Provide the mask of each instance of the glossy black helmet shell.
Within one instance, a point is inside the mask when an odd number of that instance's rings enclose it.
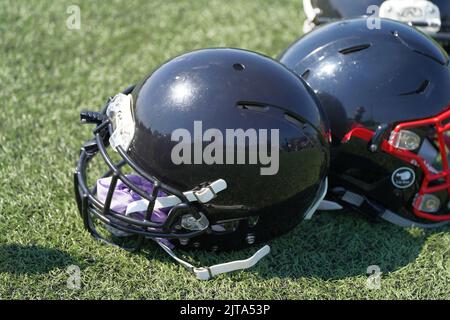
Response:
[[[215,128],[224,131],[229,128],[256,129],[280,128],[281,150],[286,150],[287,141],[295,136],[299,136],[297,125],[289,121],[286,116],[292,117],[303,123],[312,130],[313,139],[323,140],[328,130],[328,124],[315,96],[305,83],[283,66],[270,58],[248,51],[232,49],[204,49],[180,56],[165,64],[136,86],[132,93],[134,112],[136,123],[136,134],[128,153],[136,161],[157,177],[182,189],[189,189],[203,182],[213,175],[225,168],[225,174],[232,170],[225,166],[205,166],[196,172],[196,167],[182,166],[170,164],[170,150],[175,143],[166,138],[177,128],[185,128],[193,131],[193,121],[202,121],[204,129]],[[257,183],[263,183],[264,177],[258,182],[252,178],[247,181],[247,186]],[[153,151],[154,146],[150,142],[158,143],[158,156]],[[247,175],[241,175],[239,183],[243,183]],[[154,138],[155,133],[164,138]],[[285,197],[280,195],[272,195],[276,197]],[[321,141],[317,146],[326,142]]]

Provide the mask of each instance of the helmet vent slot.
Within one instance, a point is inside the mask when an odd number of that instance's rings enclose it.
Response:
[[[361,51],[367,49],[371,47],[371,44],[360,44],[362,45],[358,45],[351,47],[340,50],[339,53],[343,54],[345,55],[350,54]]]
[[[426,91],[429,86],[430,82],[429,80],[425,80],[425,81],[421,83],[421,84],[417,89],[410,92],[405,93],[401,94],[401,96],[412,95],[418,94],[422,94]]]
[[[240,63],[235,63],[234,65],[233,63],[233,68],[238,71],[242,71],[245,70],[245,65],[244,65]]]
[[[269,107],[266,105],[248,102],[249,103],[243,102],[237,104],[237,108],[243,110],[255,111],[260,112],[264,112],[268,111]]]
[[[309,76],[311,71],[309,70],[311,69],[306,69],[308,70],[305,70],[301,76],[302,79],[303,77],[304,81],[305,79],[306,81]]]
[[[304,127],[304,123],[295,117],[289,114],[285,113],[284,117],[285,117],[286,120],[292,123],[297,126],[297,127],[302,128]]]

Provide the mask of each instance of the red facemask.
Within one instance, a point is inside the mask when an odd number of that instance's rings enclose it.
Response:
[[[450,214],[442,215],[437,214],[441,206],[440,199],[434,194],[446,189],[450,200],[450,172],[448,160],[449,160],[450,140],[450,109],[436,116],[421,120],[400,123],[392,130],[389,140],[383,140],[379,148],[383,152],[390,154],[408,163],[421,168],[424,174],[424,177],[419,190],[412,203],[414,214],[419,217],[433,221],[445,221],[450,220]],[[362,127],[354,127],[351,131],[347,133],[342,142],[347,142],[353,137],[359,138],[371,142],[375,132]],[[412,130],[415,129],[426,129],[430,132],[424,140]],[[440,168],[436,168],[433,160],[440,160]]]

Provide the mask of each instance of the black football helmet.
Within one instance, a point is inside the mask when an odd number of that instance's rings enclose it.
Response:
[[[280,61],[306,80],[317,94],[329,119],[332,132],[332,140],[329,196],[342,205],[351,207],[369,216],[380,217],[402,226],[437,227],[450,220],[450,172],[448,158],[450,142],[450,78],[449,59],[445,51],[425,34],[402,23],[386,19],[381,19],[381,29],[368,30],[364,17],[330,24],[312,31],[289,47],[280,57]]]
[[[329,129],[326,119],[313,92],[304,81],[275,60],[249,51],[234,49],[204,49],[185,54],[168,61],[136,85],[109,99],[102,112],[81,112],[82,121],[95,124],[94,137],[83,145],[75,174],[75,192],[80,213],[89,232],[96,237],[105,239],[98,226],[105,226],[117,239],[137,236],[140,244],[147,238],[165,240],[168,247],[175,246],[216,250],[235,249],[271,239],[288,231],[314,212],[325,195],[327,187],[326,177],[329,164]],[[98,180],[89,180],[89,175],[96,175],[99,171],[88,171],[88,164],[100,155],[107,170]]]
[[[317,26],[343,19],[348,19],[360,17],[374,17],[389,18],[409,24],[416,27],[435,38],[448,52],[450,48],[450,1],[446,0],[360,0],[356,1],[352,0],[303,0],[303,6],[307,18],[304,23],[304,32],[307,33]],[[373,10],[374,6],[378,6],[378,10]]]

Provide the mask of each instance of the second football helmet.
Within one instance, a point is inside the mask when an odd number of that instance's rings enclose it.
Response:
[[[382,19],[380,29],[369,29],[364,18],[328,24],[306,35],[286,50],[281,56],[280,60],[309,83],[317,94],[329,119],[333,138],[330,173],[330,196],[345,206],[349,206],[363,213],[376,217],[380,217],[403,226],[415,225],[425,227],[438,226],[450,221],[450,169],[449,165],[450,129],[450,78],[449,59],[445,51],[426,35],[409,26],[392,20]]]
[[[446,0],[362,0],[356,1],[352,0],[303,0],[303,5],[306,16],[304,27],[304,32],[307,33],[317,26],[343,19],[347,19],[361,17],[377,17],[394,19],[416,27],[433,37],[448,51],[450,42],[450,1]]]

